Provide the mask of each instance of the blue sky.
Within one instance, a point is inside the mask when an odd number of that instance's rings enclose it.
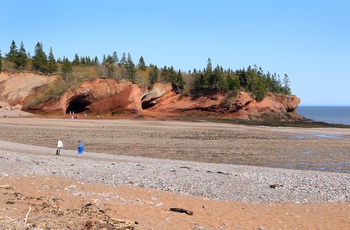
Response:
[[[290,77],[292,93],[301,98],[301,105],[350,105],[350,75],[348,69],[350,65],[350,1],[344,0],[308,0],[248,0],[244,1],[228,0],[171,0],[165,1],[151,0],[147,1],[137,0],[122,1],[116,0],[10,0],[0,0],[0,49],[4,56],[8,51],[13,39],[18,46],[22,41],[27,51],[33,54],[36,43],[41,42],[44,47],[44,51],[48,54],[51,46],[56,58],[67,56],[71,61],[76,53],[80,56],[98,57],[101,61],[104,54],[112,54],[115,50],[120,58],[123,52],[130,53],[135,64],[142,55],[147,65],[151,63],[159,67],[170,66],[185,71],[204,68],[209,57],[214,66],[219,65],[236,70],[255,64],[266,72],[277,73],[283,78],[285,72]]]

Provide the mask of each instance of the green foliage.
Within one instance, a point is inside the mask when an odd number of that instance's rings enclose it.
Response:
[[[114,60],[113,56],[109,55],[108,56],[104,58],[103,64],[105,67],[107,72],[107,76],[108,78],[112,78],[114,77],[115,69],[115,58]]]
[[[191,92],[193,96],[199,96],[205,93],[209,88],[208,77],[205,75],[200,73],[195,75],[195,82],[194,87]]]
[[[123,52],[122,57],[120,60],[121,61],[117,64],[120,66],[126,66],[127,65],[127,61],[125,52]]]
[[[70,75],[72,72],[72,63],[67,59],[69,58],[64,58],[61,67],[62,76],[65,82],[68,82],[68,79]]]
[[[6,59],[9,61],[14,62],[16,58],[17,52],[18,52],[16,44],[14,40],[13,39],[11,44],[9,53],[6,54]]]
[[[186,83],[183,78],[183,76],[180,70],[179,70],[177,74],[176,79],[174,84],[180,89],[182,90],[184,86]]]
[[[224,70],[222,67],[218,66],[213,70],[211,68],[211,61],[209,58],[208,61],[207,68],[202,72],[197,72],[196,70],[191,74],[194,76],[195,80],[194,86],[192,87],[191,92],[192,96],[199,96],[205,94],[209,90],[215,90],[227,92],[231,91],[236,92],[241,89],[252,93],[258,101],[262,100],[265,96],[268,91],[279,94],[290,94],[289,80],[288,75],[285,75],[284,82],[284,86],[282,86],[281,82],[276,74],[271,75],[270,73],[264,74],[264,73],[261,67],[259,69],[255,64],[253,68],[249,65],[247,69],[241,69],[234,72],[230,70]]]
[[[118,64],[119,60],[118,56],[116,52],[117,51],[114,51],[112,56],[113,60],[113,61],[114,64]]]
[[[17,53],[16,51],[14,62],[16,66],[17,69],[20,69],[26,66],[28,62],[28,57],[26,53],[26,50],[25,50],[23,42],[21,42],[19,51]]]
[[[169,68],[168,69],[165,65],[164,68],[161,69],[160,81],[163,82],[167,83],[168,82],[173,84],[177,84],[176,83],[178,77],[178,73],[175,71],[173,66],[172,66]]]
[[[158,80],[159,71],[157,67],[158,66],[153,66],[149,73],[149,84],[151,85],[155,84]]]
[[[52,73],[56,72],[58,68],[57,63],[54,57],[52,50],[52,48],[50,48],[50,50],[48,62],[48,73]]]
[[[75,66],[79,66],[80,64],[80,59],[78,54],[75,54],[74,59],[72,62],[72,65]]]
[[[127,61],[125,66],[127,73],[126,72],[127,78],[127,80],[129,80],[134,83],[135,83],[136,69],[131,57],[130,53],[128,53],[128,56]]]
[[[141,56],[139,60],[138,66],[138,70],[139,69],[143,71],[145,71],[147,69],[145,63],[144,58]]]
[[[291,94],[290,83],[289,77],[286,73],[284,76],[283,83],[284,83],[283,88],[283,93],[287,95],[290,95]]]
[[[44,51],[43,50],[43,44],[38,42],[35,47],[35,54],[32,58],[32,64],[33,68],[35,71],[39,71],[44,73],[48,73],[48,62],[47,57]]]

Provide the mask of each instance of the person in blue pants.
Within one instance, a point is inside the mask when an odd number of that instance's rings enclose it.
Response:
[[[84,150],[84,142],[80,141],[78,141],[78,155],[82,155]]]

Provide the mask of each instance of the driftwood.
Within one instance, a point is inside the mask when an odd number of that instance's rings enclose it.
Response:
[[[178,212],[183,213],[185,213],[189,215],[193,215],[193,212],[182,208],[170,208],[170,211]]]
[[[25,222],[26,225],[27,223],[29,214],[31,210],[31,206],[30,206],[25,218],[24,222]]]

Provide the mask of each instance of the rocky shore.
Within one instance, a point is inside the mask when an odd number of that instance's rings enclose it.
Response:
[[[0,229],[189,229],[348,229],[350,222],[347,211],[350,207],[350,178],[348,161],[350,130],[335,128],[295,128],[233,125],[204,122],[180,122],[128,120],[26,118],[8,118],[1,119],[0,125]],[[58,137],[63,140],[64,146],[61,157],[54,155]],[[84,141],[86,150],[82,156],[78,156],[76,149],[78,139]],[[186,210],[182,214],[171,210]]]
[[[54,156],[55,149],[51,148],[0,141],[0,160],[1,175],[50,176],[61,176],[89,182],[96,182],[111,185],[125,185],[150,188],[187,195],[198,196],[214,199],[245,202],[293,202],[297,203],[334,202],[345,202],[350,200],[350,174],[268,168],[264,167],[242,166],[223,164],[216,164],[146,158],[126,156],[121,156],[99,153],[85,152],[83,156],[78,156],[76,152],[71,150],[64,150],[61,156]]]

